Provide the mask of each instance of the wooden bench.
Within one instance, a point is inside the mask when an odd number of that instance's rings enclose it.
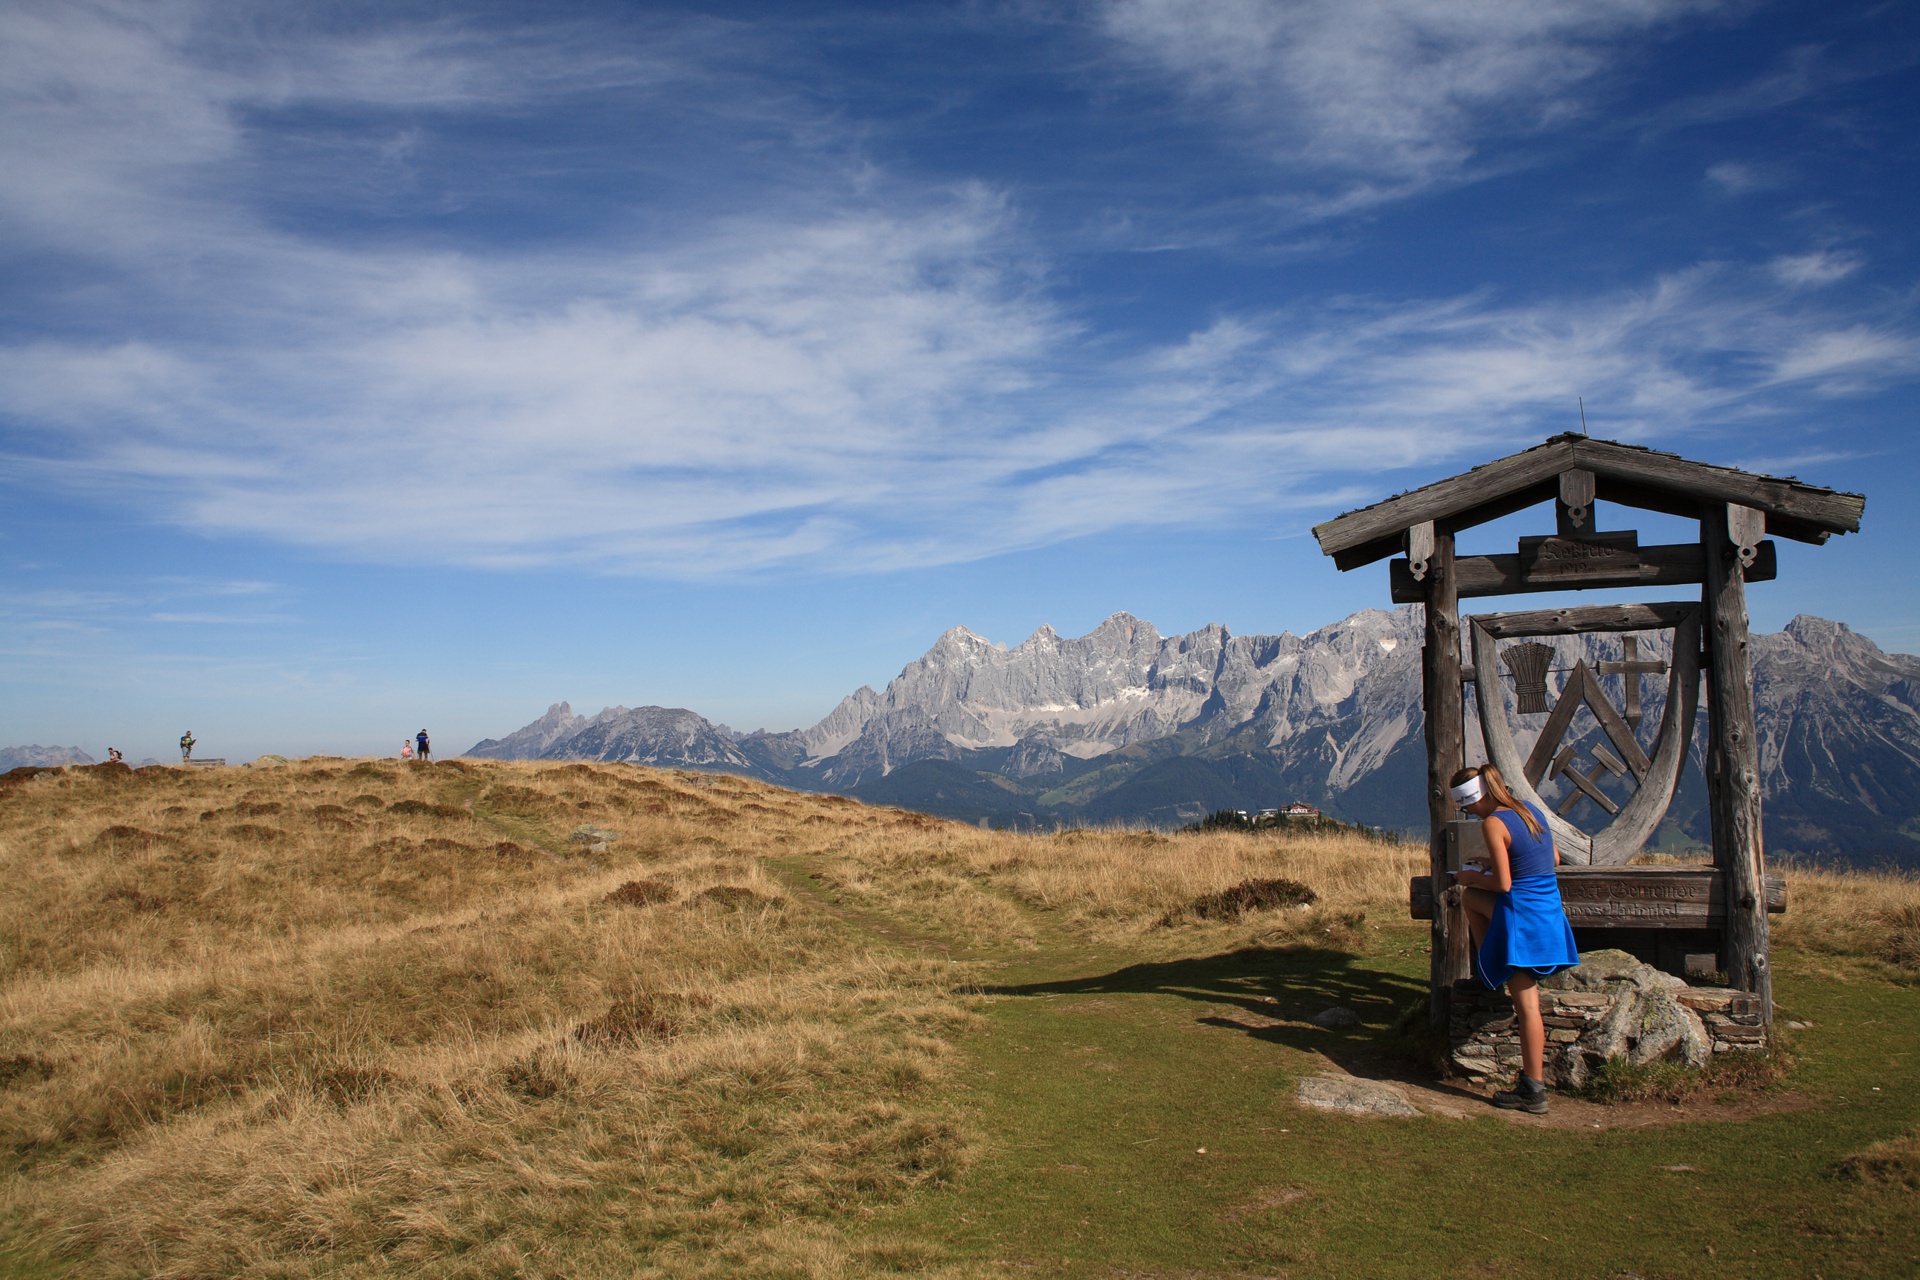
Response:
[[[1720,929],[1726,921],[1725,878],[1720,870],[1705,865],[1680,867],[1562,867],[1558,873],[1559,886],[1569,920],[1575,928],[1666,929]],[[1432,876],[1414,876],[1410,882],[1409,903],[1412,919],[1431,920],[1433,911]],[[1783,875],[1769,872],[1765,877],[1766,911],[1776,914],[1786,911],[1786,888]]]
[[[1643,957],[1665,971],[1696,979],[1723,968],[1727,911],[1725,876],[1716,868],[1704,865],[1677,867],[1561,867],[1557,874],[1562,899],[1580,951],[1613,947]],[[1431,876],[1411,878],[1408,907],[1414,919],[1431,921],[1435,907]],[[1765,910],[1772,915],[1786,911],[1785,877],[1771,872],[1764,877]]]

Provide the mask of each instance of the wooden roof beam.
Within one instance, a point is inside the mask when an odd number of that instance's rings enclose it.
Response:
[[[1694,519],[1710,504],[1733,503],[1764,512],[1768,532],[1803,542],[1822,543],[1834,532],[1857,532],[1865,501],[1861,496],[1689,460],[1647,448],[1563,434],[1527,450],[1348,513],[1313,527],[1321,548],[1344,572],[1398,553],[1406,529],[1432,520],[1440,530],[1458,531],[1554,498],[1558,475],[1580,467],[1595,475],[1595,494],[1600,500]]]
[[[1341,553],[1384,544],[1387,550],[1339,566],[1345,569],[1367,563],[1399,550],[1399,536],[1410,526],[1432,520],[1460,528],[1456,521],[1466,512],[1484,503],[1498,502],[1514,492],[1552,481],[1574,464],[1570,437],[1557,437],[1544,444],[1316,525],[1313,531],[1324,553],[1340,559]]]
[[[1608,441],[1577,439],[1570,444],[1578,463],[1602,477],[1692,500],[1693,511],[1704,500],[1735,503],[1757,509],[1788,524],[1823,529],[1829,532],[1858,532],[1865,498],[1790,480],[1751,474],[1731,468],[1690,461],[1670,454]],[[1784,527],[1773,530],[1791,537]]]

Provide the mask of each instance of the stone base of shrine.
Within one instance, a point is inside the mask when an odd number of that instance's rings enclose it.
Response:
[[[1713,987],[1693,987],[1621,950],[1584,952],[1580,966],[1541,981],[1541,1010],[1547,1033],[1545,1064],[1548,1085],[1582,1088],[1605,1062],[1618,1058],[1637,1066],[1675,1060],[1697,1068],[1706,1066],[1715,1054],[1766,1051],[1766,1030],[1758,999],[1748,993]],[[1508,1083],[1521,1066],[1520,1046],[1512,1001],[1470,979],[1457,982],[1450,994],[1450,1071],[1475,1083]]]

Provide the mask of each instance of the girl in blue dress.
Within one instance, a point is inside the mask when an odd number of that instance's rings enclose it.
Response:
[[[1490,866],[1464,866],[1458,875],[1473,944],[1474,975],[1490,989],[1505,985],[1515,1007],[1522,1052],[1522,1074],[1514,1089],[1495,1092],[1493,1105],[1542,1115],[1547,1111],[1544,1071],[1545,1030],[1540,1011],[1537,980],[1579,964],[1579,956],[1559,892],[1555,869],[1560,861],[1543,813],[1513,797],[1495,765],[1460,770],[1452,779],[1452,798],[1463,811],[1481,819]]]

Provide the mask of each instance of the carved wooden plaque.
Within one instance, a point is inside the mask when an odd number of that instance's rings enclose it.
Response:
[[[1577,587],[1596,578],[1610,578],[1636,573],[1642,568],[1636,531],[1597,533],[1575,539],[1552,536],[1519,538],[1518,545],[1522,576],[1529,586],[1555,584]]]

